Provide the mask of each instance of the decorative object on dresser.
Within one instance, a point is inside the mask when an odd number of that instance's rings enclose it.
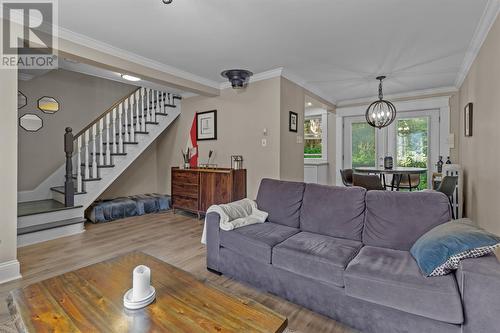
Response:
[[[289,111],[289,131],[291,132],[295,132],[295,134],[298,130],[298,114],[292,111]]]
[[[190,168],[190,164],[191,152],[190,148],[187,148],[186,152],[185,152],[181,150],[181,151],[183,158],[183,167],[184,169],[188,169]]]
[[[234,155],[232,156],[231,157],[231,168],[236,170],[243,169],[243,156],[239,155]]]
[[[473,135],[473,103],[469,103],[465,106],[464,111],[464,134],[467,138]]]
[[[196,140],[198,141],[217,140],[217,110],[210,110],[212,111],[198,112],[196,114]]]
[[[177,209],[188,211],[198,214],[198,217],[205,213],[210,206],[216,204],[223,204],[242,199],[246,197],[246,169],[241,169],[237,170],[226,168],[205,169],[201,168],[191,169],[180,169],[174,166],[171,170],[171,184],[172,206],[174,210]]]

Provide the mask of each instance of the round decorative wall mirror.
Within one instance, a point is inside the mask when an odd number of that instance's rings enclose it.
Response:
[[[20,109],[27,105],[27,97],[20,91],[18,91],[18,96],[17,94],[18,100],[18,109]]]
[[[38,116],[34,114],[26,114],[19,118],[19,125],[25,130],[29,132],[35,132],[42,128],[43,126],[43,120]]]
[[[53,114],[59,111],[59,103],[55,98],[44,96],[38,100],[38,108],[45,113]]]

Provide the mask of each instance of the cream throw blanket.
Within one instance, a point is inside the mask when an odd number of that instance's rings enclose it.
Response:
[[[220,229],[228,231],[241,227],[257,223],[261,223],[265,222],[268,216],[268,213],[259,210],[255,201],[247,198],[227,204],[213,205],[207,210],[206,214],[213,212],[220,214]],[[205,222],[201,243],[206,244],[206,218]]]

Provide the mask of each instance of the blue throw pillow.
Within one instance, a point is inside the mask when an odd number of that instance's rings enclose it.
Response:
[[[492,253],[496,248],[500,246],[500,237],[487,232],[480,228],[472,224],[471,220],[463,219],[442,224],[432,229],[419,238],[414,244],[410,251],[421,270],[427,276],[438,276],[445,275],[458,268],[461,259],[472,258],[483,256]]]

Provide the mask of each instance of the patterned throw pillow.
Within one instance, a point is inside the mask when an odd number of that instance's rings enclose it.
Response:
[[[500,247],[500,242],[499,244],[477,248],[471,250],[467,250],[463,252],[456,255],[451,256],[446,262],[439,266],[434,269],[429,275],[430,277],[437,276],[441,276],[446,275],[455,270],[459,268],[460,261],[464,259],[471,258],[476,258],[484,256],[494,252],[498,248]]]
[[[440,276],[445,275],[458,268],[461,260],[468,258],[475,258],[490,254],[500,247],[500,237],[487,232],[473,224],[469,219],[462,219],[440,225],[432,229],[422,236],[415,242],[410,251],[425,276]]]

